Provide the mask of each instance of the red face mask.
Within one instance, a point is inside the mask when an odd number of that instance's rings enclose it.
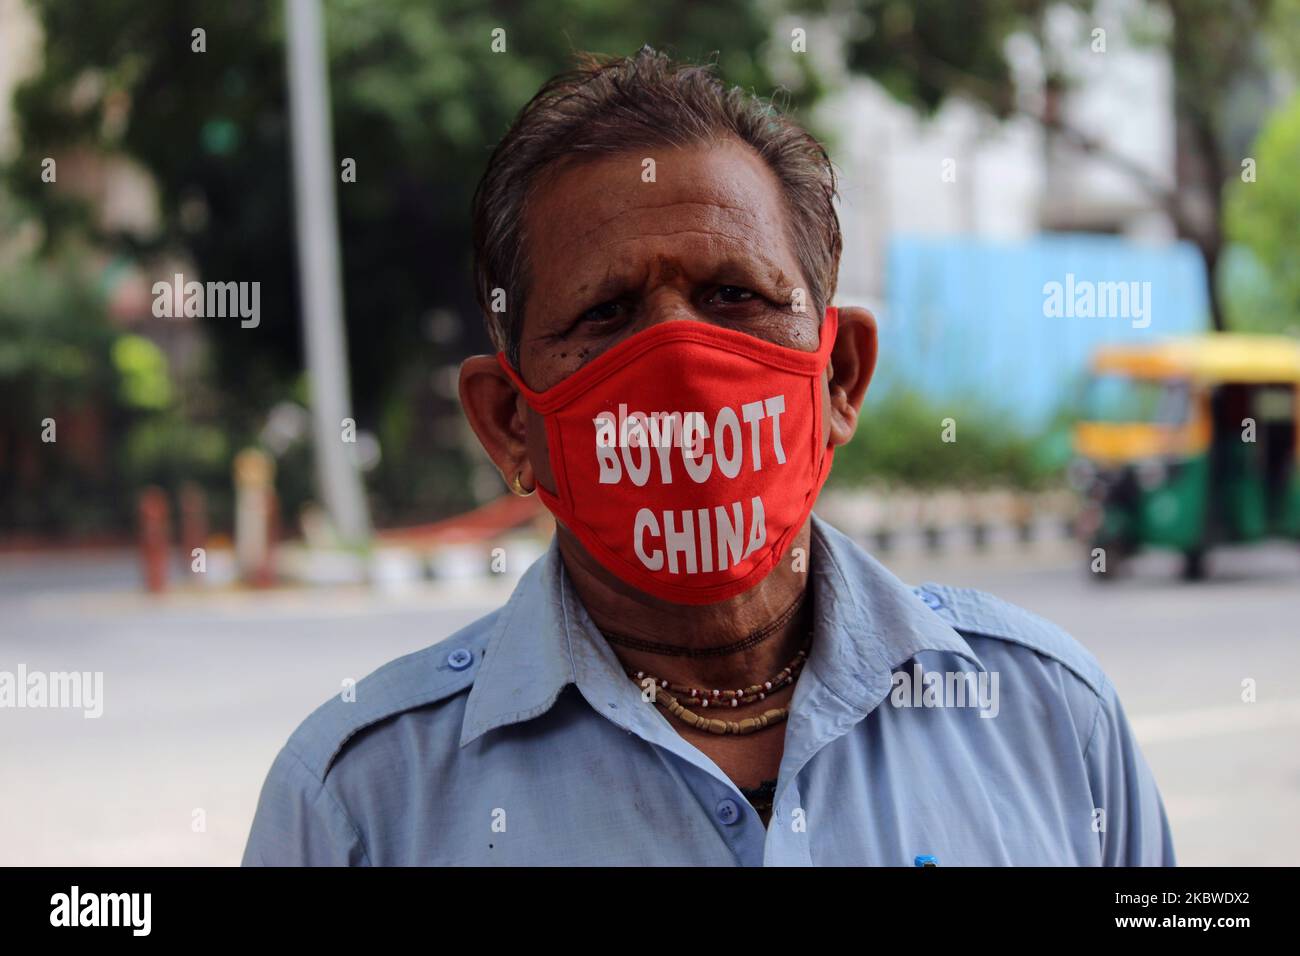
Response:
[[[703,604],[724,600],[757,585],[779,561],[806,520],[831,467],[833,449],[822,440],[821,379],[837,334],[837,309],[827,308],[818,351],[810,353],[775,345],[742,333],[686,319],[659,324],[624,340],[545,392],[532,392],[499,352],[498,361],[535,411],[545,419],[555,492],[538,485],[541,500],[607,570],[637,589],[674,603]]]

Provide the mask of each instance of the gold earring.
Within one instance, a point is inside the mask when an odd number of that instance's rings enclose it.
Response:
[[[518,471],[514,477],[511,484],[514,494],[521,497],[526,497],[535,493],[536,488],[525,491],[521,483],[521,471]]]

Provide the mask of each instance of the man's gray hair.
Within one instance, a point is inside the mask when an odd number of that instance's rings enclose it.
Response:
[[[720,81],[710,65],[681,64],[647,46],[631,57],[614,58],[581,55],[576,69],[551,78],[522,110],[493,153],[472,202],[476,292],[492,341],[518,368],[521,332],[529,279],[524,230],[526,205],[543,172],[565,159],[621,153],[632,149],[696,145],[732,137],[751,147],[768,165],[781,185],[786,201],[790,238],[807,281],[809,303],[819,316],[834,294],[843,239],[835,209],[836,177],[823,145],[765,100]],[[504,311],[493,311],[496,289],[504,290]]]

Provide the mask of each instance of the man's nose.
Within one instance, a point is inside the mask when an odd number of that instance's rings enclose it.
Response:
[[[669,322],[686,320],[707,321],[706,317],[692,300],[688,291],[674,288],[661,288],[654,291],[645,298],[640,328],[645,329]]]

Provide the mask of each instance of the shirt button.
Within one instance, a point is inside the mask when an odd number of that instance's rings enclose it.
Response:
[[[721,822],[726,825],[732,825],[739,821],[741,817],[740,809],[736,802],[729,798],[721,800],[717,805],[716,810],[716,815]]]
[[[464,648],[458,648],[450,653],[447,658],[447,663],[453,670],[460,671],[464,670],[470,666],[473,661],[473,654],[468,650]]]
[[[922,588],[915,588],[914,591],[923,601],[927,606],[934,610],[938,610],[944,606],[942,601],[938,595],[928,589]]]

